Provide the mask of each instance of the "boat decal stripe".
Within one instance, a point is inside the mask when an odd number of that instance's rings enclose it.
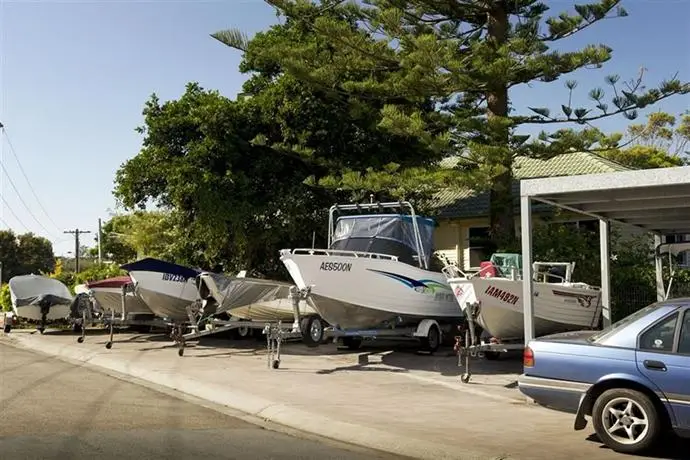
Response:
[[[572,293],[564,291],[553,289],[552,291],[555,296],[568,297],[575,298],[582,307],[586,308],[590,308],[594,299],[598,297],[596,294],[592,295],[576,293]]]
[[[367,269],[368,271],[375,272],[400,282],[413,289],[429,290],[434,291],[438,289],[451,290],[450,286],[444,284],[434,280],[427,279],[417,280],[401,275],[385,271],[373,269]]]

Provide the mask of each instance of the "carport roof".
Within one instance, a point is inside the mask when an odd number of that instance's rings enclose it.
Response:
[[[521,181],[521,196],[530,198],[594,217],[607,219],[635,226],[642,229],[660,234],[690,234],[690,166],[681,167],[628,171],[565,177],[526,179]]]

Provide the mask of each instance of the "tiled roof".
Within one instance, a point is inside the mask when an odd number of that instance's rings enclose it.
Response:
[[[515,159],[513,173],[516,180],[513,186],[513,196],[519,196],[519,179],[566,176],[614,172],[630,170],[630,168],[592,153],[584,152],[575,152],[557,156],[547,160],[519,157]],[[448,189],[437,194],[435,202],[438,218],[461,218],[484,217],[489,216],[489,191],[478,192],[467,189],[452,190]],[[453,157],[443,160],[442,165],[451,168],[458,162]],[[546,206],[535,203],[533,210],[537,211]],[[519,203],[516,199],[515,208],[519,213]]]

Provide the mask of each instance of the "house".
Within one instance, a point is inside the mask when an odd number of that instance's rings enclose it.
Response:
[[[439,193],[436,197],[435,203],[436,219],[439,225],[435,232],[434,243],[436,250],[463,269],[478,267],[481,261],[486,260],[490,257],[490,250],[485,243],[488,239],[489,213],[489,191],[480,192],[466,190],[446,190]],[[575,152],[557,156],[547,160],[519,157],[515,160],[513,174],[516,180],[513,186],[515,201],[515,213],[516,229],[520,228],[519,179],[581,175],[625,171],[631,169],[593,153]],[[598,229],[598,221],[579,214],[564,214],[564,221],[579,226],[586,226]],[[535,216],[554,209],[544,204],[536,203],[532,207]],[[445,165],[452,166],[451,162],[446,161]]]

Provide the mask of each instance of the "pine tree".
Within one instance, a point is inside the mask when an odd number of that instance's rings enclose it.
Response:
[[[624,84],[616,74],[606,78],[609,96],[599,87],[588,92],[593,107],[579,107],[572,102],[577,86],[575,81],[565,82],[571,96],[568,102],[560,106],[558,115],[543,107],[527,107],[525,114],[511,106],[509,91],[515,87],[535,82],[554,82],[578,69],[602,67],[611,57],[612,49],[602,44],[587,46],[578,51],[561,52],[553,49],[560,42],[605,19],[628,15],[617,0],[607,0],[574,6],[574,12],[548,16],[549,7],[537,0],[365,0],[361,3],[326,0],[313,4],[305,0],[265,0],[291,21],[299,21],[327,40],[332,58],[327,62],[315,58],[319,50],[297,44],[265,51],[273,56],[280,56],[282,67],[309,84],[352,95],[384,101],[382,129],[418,136],[447,155],[460,155],[459,170],[489,178],[491,193],[490,224],[494,241],[505,247],[515,241],[511,170],[515,156],[550,156],[587,147],[588,142],[573,129],[558,129],[534,138],[519,133],[520,126],[535,125],[589,124],[598,119],[619,115],[635,120],[638,111],[672,95],[690,93],[690,85],[674,77],[647,91],[643,84],[643,73]],[[432,99],[451,128],[440,132],[429,129],[422,114],[409,101]],[[343,82],[343,74],[357,77]],[[345,20],[331,13],[336,10]]]

